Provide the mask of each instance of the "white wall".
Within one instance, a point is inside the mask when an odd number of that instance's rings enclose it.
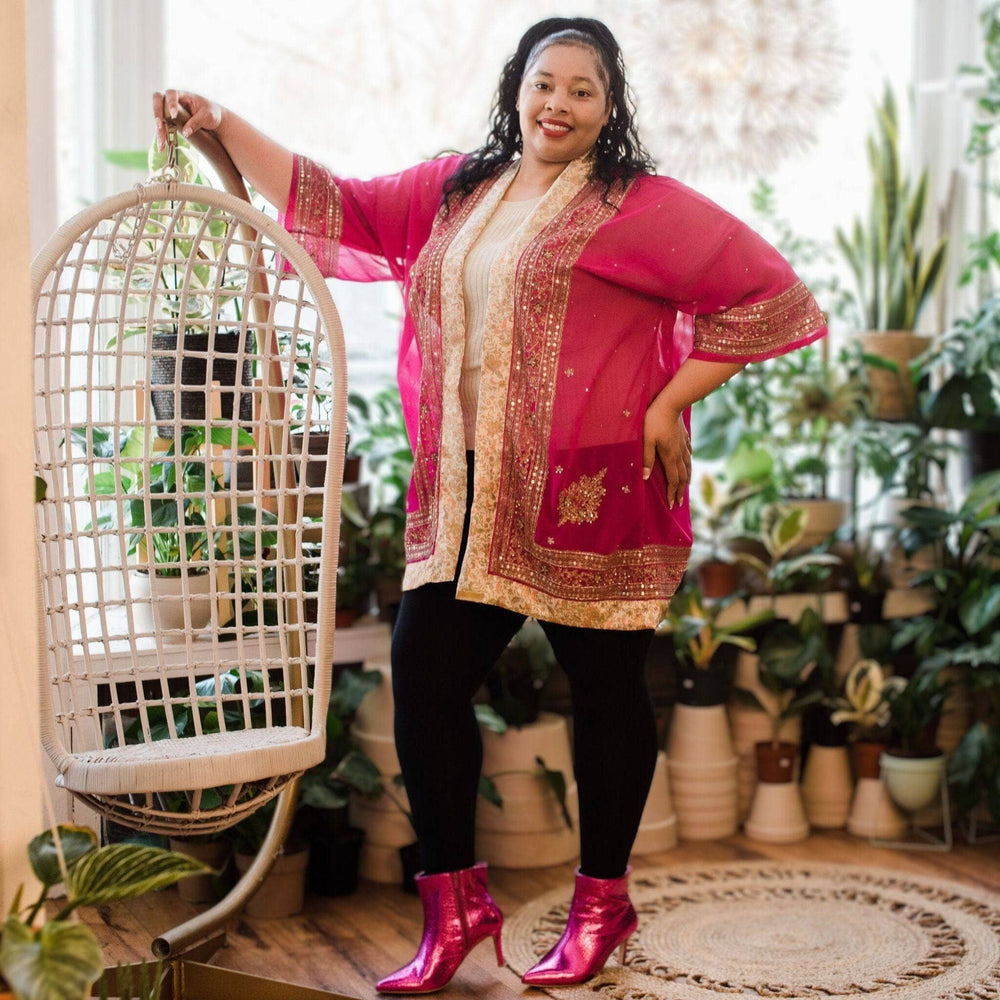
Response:
[[[41,829],[39,740],[36,679],[37,670],[36,633],[37,600],[35,577],[31,420],[30,255],[27,85],[26,80],[26,0],[5,0],[0,5],[0,37],[5,40],[5,57],[0,62],[0,175],[3,179],[0,200],[0,299],[4,304],[4,321],[0,328],[0,350],[4,367],[4,387],[0,395],[0,514],[3,542],[0,558],[0,909],[5,914],[17,885],[28,878],[25,845]]]

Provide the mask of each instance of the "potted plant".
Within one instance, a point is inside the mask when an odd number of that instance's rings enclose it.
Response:
[[[843,454],[854,424],[862,414],[862,389],[859,381],[851,375],[842,374],[813,347],[779,359],[784,369],[777,394],[779,406],[777,427],[781,428],[781,446],[778,450],[777,475],[780,492],[784,500],[805,510],[803,537],[798,544],[803,548],[811,548],[829,539],[845,522],[848,511],[847,500],[828,496],[829,483],[835,457]]]
[[[938,671],[922,667],[904,684],[892,687],[886,693],[890,723],[890,746],[880,755],[880,768],[890,794],[898,806],[910,811],[916,811],[930,804],[938,794],[947,762],[944,753],[936,745],[937,728],[948,693],[949,683],[942,680]]]
[[[745,828],[749,837],[776,842],[790,842],[808,836],[808,824],[795,778],[799,744],[780,740],[781,729],[787,720],[801,716],[805,708],[820,701],[823,696],[821,676],[832,660],[827,648],[825,626],[815,610],[807,608],[796,623],[780,620],[769,625],[758,648],[758,673],[760,688],[737,686],[736,694],[743,702],[767,715],[771,723],[770,739],[758,743],[755,748],[758,782]]]
[[[920,314],[943,276],[948,238],[941,236],[928,255],[923,251],[925,211],[928,185],[927,171],[923,171],[915,183],[900,167],[897,106],[891,87],[887,85],[880,105],[876,109],[876,126],[866,142],[873,187],[867,219],[856,219],[850,233],[837,228],[836,241],[855,278],[857,315],[863,332],[859,336],[873,403],[870,411],[880,419],[897,420],[913,415],[917,391],[908,365],[928,347],[931,339],[913,334]]]
[[[900,836],[906,828],[906,821],[892,801],[880,776],[880,758],[888,743],[889,707],[885,692],[903,682],[899,679],[888,677],[880,664],[871,658],[856,662],[845,679],[843,694],[836,699],[832,721],[836,724],[845,723],[849,725],[856,784],[847,823],[847,830],[857,836],[890,838]]]
[[[92,931],[84,923],[68,919],[78,907],[101,905],[164,888],[191,874],[205,871],[204,865],[192,859],[153,847],[124,843],[99,847],[96,833],[85,827],[60,825],[33,838],[27,849],[32,869],[42,888],[39,896],[30,906],[23,903],[23,887],[19,889],[0,933],[0,990],[12,990],[15,996],[83,1000],[104,971],[102,950]],[[54,916],[46,916],[50,889],[62,882],[66,895]]]
[[[366,832],[349,821],[349,796],[345,786],[332,777],[339,763],[351,752],[351,726],[357,708],[372,691],[383,683],[382,673],[376,670],[358,670],[344,668],[332,689],[326,724],[326,754],[324,760],[307,771],[302,777],[298,807],[294,823],[302,840],[310,846],[310,860],[307,875],[310,889],[322,895],[344,895],[353,892],[357,884],[361,846]]]
[[[930,588],[934,601],[933,613],[909,620],[897,638],[898,643],[913,643],[926,669],[952,671],[953,693],[966,684],[977,697],[978,716],[957,743],[949,770],[960,812],[966,814],[982,801],[995,810],[1000,796],[1000,760],[993,751],[1000,743],[998,728],[1000,724],[1000,671],[996,668],[1000,660],[1000,583],[996,568],[1000,553],[1000,471],[980,476],[969,485],[965,498],[952,510],[914,509],[906,513],[908,525],[901,537],[908,548],[930,546],[936,553],[936,565],[916,577],[913,584]]]
[[[972,315],[959,318],[952,327],[921,360],[923,367],[943,371],[943,377],[921,400],[922,410],[928,425],[963,432],[968,471],[971,476],[1000,468],[1000,295],[992,295],[982,301]]]
[[[202,232],[200,218],[184,213],[173,219],[170,202],[153,203],[139,230],[136,219],[125,216],[118,239],[138,239],[169,224],[172,235],[170,258],[160,261],[157,244],[149,243],[152,253],[139,253],[130,271],[124,274],[124,265],[112,260],[109,274],[112,278],[121,271],[130,296],[141,290],[147,297],[140,307],[127,310],[120,336],[109,338],[109,349],[134,337],[148,337],[152,348],[150,400],[161,437],[170,439],[174,433],[175,384],[191,386],[190,391],[180,391],[181,418],[197,423],[205,421],[206,385],[220,384],[220,419],[248,424],[253,418],[253,396],[249,389],[253,382],[256,348],[253,330],[243,327],[242,303],[246,300],[246,269],[241,259],[231,266],[228,257],[235,250],[225,219],[214,218]],[[153,177],[169,169],[168,158],[172,155],[178,181],[210,186],[187,139],[174,132],[169,139],[175,148],[161,151],[155,141],[147,152],[117,151],[106,154],[113,162],[148,169]],[[209,351],[212,356],[211,373],[207,373]],[[179,380],[175,374],[178,362],[182,368]],[[234,419],[236,397],[240,400]],[[240,350],[245,356],[238,366]]]
[[[147,443],[144,428],[137,426],[115,442],[110,431],[101,427],[73,428],[71,442],[87,456],[99,460],[91,468],[91,491],[97,498],[125,498],[108,502],[96,523],[98,528],[110,528],[120,516],[129,529],[127,556],[141,555],[141,563],[132,569],[130,584],[134,597],[149,597],[134,604],[137,628],[147,633],[185,629],[183,591],[196,595],[187,605],[192,630],[202,628],[211,618],[213,582],[208,568],[211,554],[222,560],[232,559],[226,551],[233,533],[246,556],[253,556],[259,543],[264,549],[276,544],[276,531],[267,530],[257,537],[257,519],[269,528],[278,522],[274,514],[245,503],[236,506],[218,529],[210,529],[209,492],[224,495],[222,483],[211,468],[213,457],[205,452],[208,443],[221,446],[253,446],[253,440],[246,431],[230,423],[217,422],[207,432],[204,425],[185,425],[180,434],[144,468]],[[109,468],[100,472],[100,460],[106,460]],[[147,547],[147,533],[152,537],[152,548]],[[232,532],[234,513],[237,530]]]
[[[780,595],[812,589],[830,575],[832,568],[840,565],[840,558],[829,552],[807,552],[796,556],[805,534],[805,512],[802,507],[776,503],[765,507],[761,513],[760,530],[753,538],[760,546],[764,558],[745,552],[737,553],[737,559],[757,580],[764,593],[770,596],[772,605],[779,606],[777,599]]]
[[[734,518],[742,505],[763,490],[765,482],[740,479],[728,480],[706,473],[701,476],[697,493],[692,498],[692,524],[698,585],[703,596],[710,598],[725,597],[735,592],[738,585],[739,567],[727,543],[734,534]],[[770,460],[766,464],[766,475],[770,474]]]
[[[352,430],[352,447],[364,460],[368,473],[372,478],[372,500],[370,505],[369,530],[375,591],[378,596],[380,619],[392,622],[401,599],[402,581],[406,563],[405,550],[406,501],[413,461],[398,390],[394,385],[380,390],[368,398],[355,393],[349,394],[349,413]]]
[[[732,598],[706,604],[696,588],[685,587],[675,595],[657,632],[671,635],[678,668],[678,700],[671,718],[668,747],[668,767],[680,835],[686,839],[714,839],[734,832],[738,824],[738,762],[734,750],[725,706],[733,667],[732,659],[724,655],[727,649],[755,650],[756,643],[749,633],[774,617],[772,609],[764,609],[723,625],[721,620],[734,605]]]

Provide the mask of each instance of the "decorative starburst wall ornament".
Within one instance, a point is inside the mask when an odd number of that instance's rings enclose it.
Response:
[[[624,41],[638,103],[643,136],[661,171],[687,180],[712,176],[742,177],[771,172],[783,159],[812,145],[822,118],[840,96],[839,81],[848,60],[829,0],[634,0]]]

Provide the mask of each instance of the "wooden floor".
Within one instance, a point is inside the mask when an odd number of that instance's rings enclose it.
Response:
[[[356,895],[331,899],[309,897],[301,915],[277,921],[241,919],[229,930],[229,945],[212,960],[217,965],[342,993],[365,1000],[379,996],[373,987],[376,979],[410,960],[421,933],[420,901],[395,887],[363,881]],[[698,862],[723,862],[736,859],[808,860],[888,868],[963,882],[996,892],[1000,904],[1000,843],[971,845],[959,841],[951,853],[883,850],[844,833],[816,834],[798,844],[779,846],[749,841],[740,834],[719,843],[686,843],[671,851],[634,859],[634,869]],[[196,907],[181,901],[173,889],[143,898],[82,914],[98,935],[110,963],[134,961],[149,956],[149,942],[154,935],[198,912]],[[481,997],[497,1000],[540,994],[523,986],[512,970],[496,967],[491,941],[485,941],[473,951],[441,997]],[[573,865],[533,870],[490,870],[490,890],[506,914],[512,914],[523,903],[548,890],[564,886],[571,892]]]

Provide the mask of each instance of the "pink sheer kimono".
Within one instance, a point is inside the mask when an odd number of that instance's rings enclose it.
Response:
[[[686,357],[747,362],[771,357],[810,342],[825,334],[825,322],[813,298],[783,258],[754,232],[714,204],[672,179],[645,176],[604,198],[604,184],[591,179],[586,160],[570,163],[490,269],[482,377],[475,439],[476,463],[469,543],[461,566],[457,566],[467,489],[464,433],[458,387],[465,345],[463,261],[513,178],[513,166],[441,217],[441,186],[461,161],[457,156],[426,162],[396,175],[365,181],[339,179],[304,157],[297,157],[284,225],[312,255],[325,275],[357,280],[393,279],[401,285],[405,307],[398,362],[398,378],[415,464],[408,497],[405,589],[458,577],[458,597],[507,607],[540,619],[593,627],[629,629],[654,627],[685,570],[692,540],[687,502],[668,510],[663,469],[642,480],[642,432],[645,409]]]

